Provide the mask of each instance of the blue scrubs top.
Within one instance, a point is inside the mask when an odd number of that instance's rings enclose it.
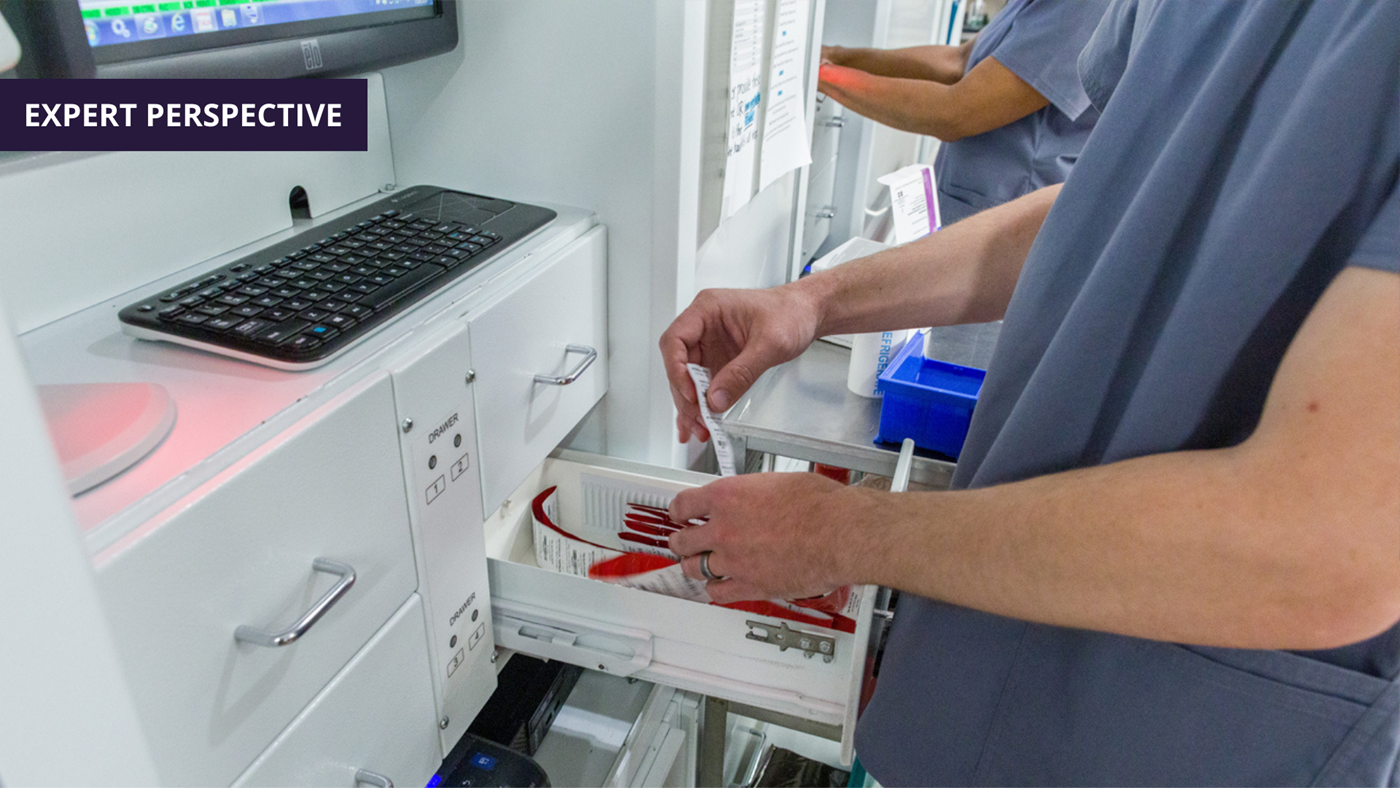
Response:
[[[1348,265],[1400,273],[1400,2],[1368,0],[1116,0],[1080,59],[1084,85],[1103,114],[1029,253],[1011,302],[956,472],[954,487],[982,487],[1150,454],[1236,445],[1253,433],[1281,358],[1327,285]],[[1349,647],[1305,653],[1196,647],[1023,622],[905,594],[898,606],[875,693],[857,728],[857,750],[871,773],[885,785],[1396,785],[1400,778],[1400,626]]]
[[[1000,128],[942,145],[935,163],[941,220],[946,225],[1045,186],[1064,182],[1099,115],[1083,90],[1076,68],[1077,58],[1104,11],[1108,0],[1010,0],[977,37],[967,64],[968,71],[990,56],[1040,92],[1051,104]]]

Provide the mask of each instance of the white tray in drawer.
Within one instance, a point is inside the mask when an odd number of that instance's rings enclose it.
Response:
[[[790,628],[832,639],[835,652],[831,660],[750,638],[752,620],[779,627],[783,620],[618,586],[540,568],[534,561],[530,501],[539,492],[555,484],[566,485],[583,473],[614,477],[653,487],[697,486],[716,477],[571,452],[560,452],[545,460],[485,524],[497,645],[542,657],[556,659],[619,675],[631,676],[843,728],[843,757],[849,758],[875,598],[872,588],[855,589],[862,594],[854,634],[789,622]]]

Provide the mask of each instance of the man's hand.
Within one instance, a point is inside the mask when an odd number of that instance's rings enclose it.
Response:
[[[701,580],[700,554],[709,551],[711,572],[726,579],[709,581],[707,591],[717,604],[756,599],[798,599],[818,596],[855,581],[849,567],[863,547],[856,535],[855,521],[875,517],[881,501],[888,498],[887,494],[846,486],[813,473],[767,473],[731,477],[679,493],[670,506],[671,518],[677,522],[708,516],[710,522],[686,528],[670,536],[671,550],[681,557],[686,575]]]
[[[659,344],[674,401],[678,411],[677,423],[680,441],[685,443],[692,434],[706,441],[710,437],[701,419],[696,392],[685,365],[693,362],[712,370],[708,404],[713,412],[723,412],[742,396],[766,369],[799,356],[816,338],[818,316],[815,304],[795,288],[788,286],[762,290],[704,290],[661,336]]]

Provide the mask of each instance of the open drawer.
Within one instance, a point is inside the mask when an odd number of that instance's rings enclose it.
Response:
[[[658,490],[673,490],[705,484],[717,477],[561,450],[545,460],[485,523],[496,644],[528,654],[559,660],[621,676],[633,676],[660,684],[842,728],[842,760],[849,762],[876,594],[874,587],[854,588],[849,617],[855,620],[854,632],[844,632],[629,588],[541,568],[536,562],[530,501],[541,491],[558,484],[562,491],[585,477]],[[777,632],[785,633],[787,648],[773,641]]]

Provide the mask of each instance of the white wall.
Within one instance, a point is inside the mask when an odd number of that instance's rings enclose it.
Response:
[[[656,463],[683,464],[686,456],[674,443],[674,413],[655,342],[677,313],[689,303],[698,286],[755,286],[783,282],[792,201],[790,177],[770,189],[732,221],[727,243],[711,242],[697,259],[696,211],[708,0],[477,0],[461,4],[462,43],[454,53],[384,72],[399,183],[437,183],[517,200],[564,203],[595,211],[609,228],[610,392],[593,418],[604,421],[604,449],[612,455]],[[580,431],[584,445],[598,440],[596,423]]]

